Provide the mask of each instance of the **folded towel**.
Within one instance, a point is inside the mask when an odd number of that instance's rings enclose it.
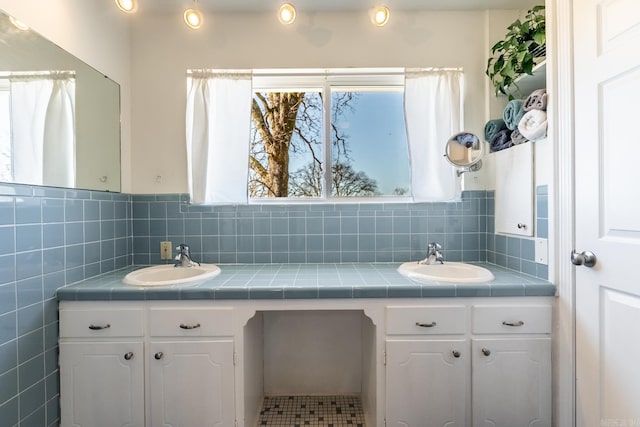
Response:
[[[490,142],[497,133],[502,130],[506,129],[506,125],[503,119],[495,119],[493,120],[489,120],[485,125],[484,129],[485,141]]]
[[[478,140],[478,138],[474,134],[466,132],[462,132],[456,135],[455,135],[454,139],[461,145],[467,148],[471,148]]]
[[[510,101],[506,106],[503,112],[503,119],[508,129],[513,130],[517,127],[522,117],[526,113],[523,109],[524,101],[520,99],[515,99]]]
[[[511,140],[511,130],[506,129],[498,132],[491,141],[490,144],[491,152],[495,152],[511,147],[513,144]]]
[[[511,140],[513,144],[514,145],[518,145],[520,144],[529,142],[529,140],[524,137],[517,128],[511,134]]]
[[[527,112],[534,109],[546,111],[547,105],[547,94],[546,89],[539,89],[534,91],[525,99],[523,108],[525,112]]]
[[[539,140],[545,137],[547,133],[547,115],[545,111],[539,110],[531,110],[523,116],[518,126],[518,129],[522,136],[531,141]]]

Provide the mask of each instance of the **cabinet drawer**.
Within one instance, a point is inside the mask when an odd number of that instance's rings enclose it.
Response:
[[[386,328],[387,335],[399,335],[403,334],[414,335],[465,334],[466,314],[464,306],[414,306],[412,307],[387,307],[386,313],[387,317]]]
[[[530,334],[534,333],[543,334],[550,334],[552,331],[552,309],[550,305],[529,305],[525,306],[474,306],[472,309],[472,332],[476,334]]]
[[[82,338],[87,337],[95,338],[106,337],[138,337],[143,335],[143,313],[142,309],[98,309],[88,310],[64,309],[59,312],[60,328],[60,337],[78,337]]]
[[[232,309],[228,308],[158,308],[149,310],[149,328],[151,336],[171,336],[175,337],[184,336],[233,336]]]

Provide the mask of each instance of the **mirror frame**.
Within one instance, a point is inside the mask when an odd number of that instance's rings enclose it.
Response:
[[[450,137],[445,145],[445,151],[444,156],[450,164],[457,168],[457,175],[460,176],[466,172],[474,172],[480,170],[482,166],[482,159],[485,153],[485,146],[481,139],[476,135],[470,132],[463,131],[455,134]],[[451,148],[452,144],[463,147],[467,150],[474,148],[478,151],[477,157],[474,160],[464,163],[459,162],[451,158]],[[471,147],[460,144],[457,138],[463,135],[473,136],[474,140]]]

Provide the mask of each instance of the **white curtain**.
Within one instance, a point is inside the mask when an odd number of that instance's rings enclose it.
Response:
[[[75,187],[76,168],[75,155],[75,127],[74,123],[75,87],[75,79],[60,78],[53,81],[52,91],[47,108],[44,130],[44,155],[43,176],[45,185],[64,187]]]
[[[66,73],[41,76],[11,77],[11,126],[12,132],[14,181],[27,184],[72,187],[75,183],[75,130],[74,126],[75,80]]]
[[[460,196],[461,190],[461,180],[457,175],[455,170],[444,157],[446,143],[452,135],[462,130],[462,89],[463,75],[461,70],[431,69],[427,70],[405,70],[405,95],[404,104],[410,157],[412,194],[414,201],[418,202],[451,200]]]
[[[192,204],[240,204],[248,202],[247,186],[249,169],[250,117],[252,98],[252,76],[250,71],[228,72],[199,71],[188,74],[187,85],[186,133],[189,192]]]
[[[13,148],[12,153],[14,177],[15,182],[37,185],[43,185],[43,159],[44,127],[47,107],[51,92],[52,84],[51,80],[33,79],[20,79],[11,81],[11,119],[12,141]]]

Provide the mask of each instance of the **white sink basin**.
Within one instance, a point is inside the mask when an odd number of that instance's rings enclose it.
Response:
[[[204,264],[187,267],[176,267],[172,264],[167,264],[143,268],[127,274],[123,280],[125,284],[140,286],[162,286],[194,282],[215,277],[222,271],[217,265],[211,264]]]
[[[473,283],[479,283],[492,281],[495,277],[490,271],[485,268],[475,265],[459,262],[445,262],[442,264],[438,263],[434,264],[419,264],[416,262],[408,262],[403,264],[398,267],[398,272],[403,275],[413,280],[424,283],[429,282]]]

